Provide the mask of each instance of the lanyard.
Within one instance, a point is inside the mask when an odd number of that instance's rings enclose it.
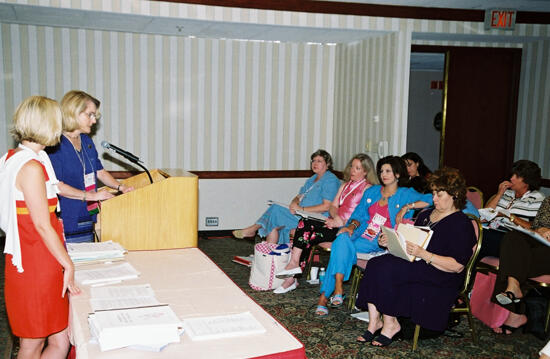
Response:
[[[366,179],[364,179],[360,181],[348,191],[346,193],[346,189],[347,190],[350,188],[352,181],[349,181],[344,188],[340,197],[339,201],[339,205],[341,206],[349,195],[355,191],[355,189],[359,187],[362,183],[366,181]]]

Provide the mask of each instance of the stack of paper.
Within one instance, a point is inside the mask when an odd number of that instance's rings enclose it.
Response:
[[[250,312],[244,312],[242,313],[219,316],[191,318],[185,319],[183,325],[186,332],[192,340],[207,340],[258,334],[265,333],[265,329]]]
[[[105,242],[83,243],[67,243],[67,251],[74,264],[87,263],[99,261],[110,261],[123,259],[126,252],[126,250],[118,243],[110,241]]]
[[[90,329],[92,336],[96,338],[102,351],[120,348],[130,346],[135,346],[153,348],[161,348],[170,343],[179,342],[182,325],[179,319],[168,305],[161,305],[149,307],[117,310],[100,311],[90,314],[88,318]]]
[[[91,294],[90,303],[93,310],[97,311],[117,309],[125,309],[137,307],[143,307],[160,305],[159,301],[155,298],[154,292],[149,284],[143,284],[141,285],[117,286],[110,286],[91,288]]]
[[[134,279],[139,276],[139,272],[129,263],[124,263],[119,265],[106,266],[101,268],[85,270],[76,270],[75,274],[75,278],[77,282],[83,285],[87,285],[103,283],[118,282],[127,279]]]

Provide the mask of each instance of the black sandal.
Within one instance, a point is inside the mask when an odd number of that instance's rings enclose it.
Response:
[[[496,300],[502,305],[507,305],[513,303],[519,303],[521,300],[521,298],[517,298],[514,294],[514,293],[510,291],[505,291],[507,292],[500,293],[496,295]]]
[[[372,342],[372,341],[377,334],[378,333],[382,330],[380,329],[377,330],[373,333],[371,333],[368,329],[359,337],[363,338],[363,340],[359,340],[359,338],[357,338],[356,342],[363,344],[368,342]]]
[[[499,327],[502,329],[502,334],[509,335],[513,334],[513,333],[519,329],[522,329],[524,332],[525,326],[525,324],[522,325],[518,327],[512,327],[508,325],[504,324]]]
[[[402,333],[403,332],[399,331],[390,338],[382,334],[378,335],[378,336],[372,340],[382,344],[380,345],[376,345],[371,343],[372,346],[381,347],[386,347],[390,345],[393,341],[400,340]]]

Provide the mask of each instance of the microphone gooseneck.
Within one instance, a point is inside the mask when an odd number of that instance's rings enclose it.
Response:
[[[148,176],[151,184],[152,183],[153,183],[152,177],[146,167],[145,167],[139,162],[142,162],[139,158],[133,154],[118,147],[106,141],[102,141],[101,146],[106,149],[111,150],[124,157],[133,163],[139,166],[144,169]]]

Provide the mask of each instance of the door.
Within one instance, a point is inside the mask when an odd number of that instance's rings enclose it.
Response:
[[[464,175],[468,185],[476,186],[483,191],[485,200],[497,191],[498,184],[508,177],[514,157],[515,137],[521,59],[521,49],[487,48],[449,47],[447,51],[447,60],[446,103],[444,103],[444,123],[442,135],[442,143],[441,164],[460,169]]]

